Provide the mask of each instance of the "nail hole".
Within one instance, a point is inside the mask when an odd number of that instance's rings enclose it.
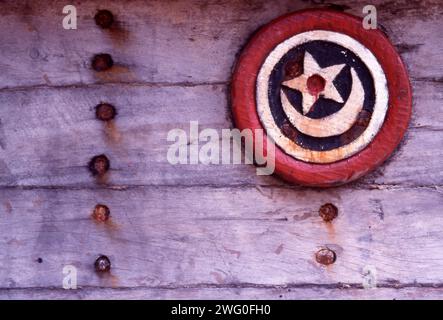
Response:
[[[338,215],[338,210],[336,206],[330,203],[326,203],[320,207],[319,212],[320,217],[326,222],[330,222],[335,219]]]
[[[107,221],[109,219],[110,213],[110,209],[105,205],[101,204],[97,204],[94,209],[93,214],[93,218],[98,221],[103,222]]]
[[[321,264],[325,265],[329,265],[334,263],[336,260],[336,256],[335,252],[327,248],[323,248],[325,249],[320,249],[316,254],[316,261]]]
[[[116,114],[116,110],[114,106],[110,104],[106,103],[100,103],[100,104],[96,106],[96,118],[103,121],[109,121],[115,118]]]
[[[97,176],[101,176],[103,175],[109,170],[110,166],[110,161],[104,154],[93,157],[90,161],[89,164],[89,169],[94,176],[99,175]]]
[[[99,72],[101,71],[105,71],[109,69],[113,66],[114,63],[112,58],[110,54],[102,53],[94,56],[91,63],[92,67],[94,70]]]
[[[112,13],[108,10],[99,10],[96,14],[94,18],[96,25],[104,29],[106,29],[110,28],[114,21],[114,17]]]
[[[111,263],[108,257],[103,255],[100,255],[96,260],[94,264],[95,270],[98,272],[109,272],[111,268]]]

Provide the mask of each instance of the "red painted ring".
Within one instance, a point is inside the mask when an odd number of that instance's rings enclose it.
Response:
[[[363,28],[361,18],[349,14],[323,9],[310,9],[293,13],[280,17],[261,28],[252,38],[242,52],[237,62],[233,75],[231,86],[231,105],[235,124],[240,130],[247,129],[260,129],[264,130],[256,110],[256,80],[260,69],[269,53],[280,43],[298,33],[315,30],[325,30],[338,32],[348,35],[360,42],[374,54],[384,71],[387,79],[389,95],[389,106],[383,126],[368,146],[358,153],[348,158],[329,164],[321,164],[309,163],[298,160],[287,154],[276,145],[275,152],[275,173],[287,181],[304,185],[324,187],[340,185],[354,180],[373,170],[387,159],[395,149],[405,134],[411,116],[412,106],[412,91],[406,68],[397,52],[386,36],[379,29],[367,30]],[[264,136],[264,145],[266,145],[266,136]]]

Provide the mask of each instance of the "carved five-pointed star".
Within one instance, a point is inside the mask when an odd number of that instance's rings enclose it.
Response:
[[[302,95],[302,106],[303,114],[307,114],[321,95],[323,98],[335,100],[340,103],[344,102],[341,96],[334,85],[333,81],[346,64],[335,65],[324,68],[321,68],[311,54],[305,51],[303,67],[303,74],[300,75],[290,80],[283,82],[282,85],[300,91]]]

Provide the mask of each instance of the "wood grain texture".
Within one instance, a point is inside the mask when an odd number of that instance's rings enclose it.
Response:
[[[166,185],[170,184],[197,185],[215,184],[220,185],[256,184],[265,185],[283,184],[281,180],[273,177],[258,177],[252,165],[171,165],[167,160],[167,152],[172,143],[167,141],[167,133],[174,128],[181,128],[189,133],[190,121],[198,121],[201,129],[212,128],[219,130],[232,127],[229,107],[226,100],[227,90],[226,85],[209,85],[193,87],[129,86],[108,85],[80,88],[17,90],[0,93],[0,143],[0,184],[10,186],[18,185],[27,186],[61,186],[72,185],[93,186],[98,184],[86,167],[91,157],[103,153],[107,154],[111,161],[111,170],[106,183],[114,185]],[[442,100],[442,85],[418,81],[413,84],[417,94],[411,128],[403,145],[387,164],[381,167],[373,174],[357,182],[361,184],[442,185],[443,180],[442,143],[442,116],[438,105]],[[95,119],[95,106],[101,101],[108,102],[116,106],[119,115],[110,127]],[[423,161],[424,154],[427,160]]]
[[[0,299],[66,299],[70,300],[79,299],[93,300],[114,299],[147,299],[151,300],[164,299],[171,300],[169,299],[189,300],[190,298],[206,300],[209,298],[216,300],[230,299],[235,300],[288,300],[301,299],[306,300],[310,299],[314,300],[323,299],[327,300],[331,299],[342,300],[358,299],[401,300],[421,299],[432,300],[441,300],[443,297],[443,290],[439,288],[402,288],[350,289],[338,288],[338,289],[323,287],[316,288],[302,287],[303,288],[291,287],[282,288],[238,287],[192,288],[124,288],[117,289],[105,288],[83,288],[76,290],[51,289],[47,288],[35,289],[14,289],[0,290]]]
[[[414,94],[413,118],[407,135],[397,152],[375,172],[348,186],[325,190],[318,190],[288,185],[275,177],[257,177],[253,166],[171,166],[166,160],[166,133],[173,128],[188,129],[189,121],[199,121],[201,128],[231,128],[232,122],[227,96],[232,67],[241,48],[257,28],[280,15],[299,9],[320,6],[311,1],[276,0],[270,1],[211,0],[143,1],[85,1],[78,4],[79,30],[62,30],[62,8],[66,3],[59,1],[0,1],[0,298],[21,299],[204,298],[263,299],[442,298],[443,275],[442,230],[442,141],[443,62],[441,37],[443,5],[439,0],[375,1],[381,25],[400,52],[410,72]],[[96,181],[87,170],[89,158],[105,152],[111,160],[111,171],[103,181]],[[97,73],[90,70],[90,58],[100,52],[111,53],[117,65],[109,72]],[[114,104],[119,114],[111,126],[95,120],[94,107],[102,101]],[[110,32],[95,27],[93,17],[97,9],[110,9],[119,23]],[[62,291],[63,267],[69,263],[78,268],[80,290]],[[98,254],[108,254],[113,265],[111,275],[97,276],[92,267]],[[315,251],[327,246],[337,252],[337,262],[325,268],[315,261]],[[339,217],[328,225],[318,215],[318,208],[328,201],[339,207]],[[111,220],[105,224],[95,223],[90,216],[96,203],[105,203],[111,210]],[[334,7],[359,16],[366,1],[337,0]],[[377,269],[378,289],[362,290],[366,266]]]
[[[443,226],[443,219],[439,213],[443,204],[443,196],[440,188],[429,188],[369,190],[351,190],[347,188],[314,191],[272,187],[243,187],[231,188],[190,187],[158,187],[129,188],[120,190],[34,189],[28,190],[4,189],[0,196],[0,215],[1,251],[0,287],[61,287],[63,265],[75,265],[78,269],[78,286],[128,287],[147,286],[175,286],[245,284],[276,286],[312,284],[332,285],[339,283],[362,286],[364,267],[373,266],[377,271],[377,280],[380,285],[394,284],[409,285],[416,283],[430,285],[440,284],[443,274],[443,254],[440,243]],[[93,263],[99,254],[110,256],[113,266],[111,275],[102,277],[93,272]],[[315,252],[325,246],[337,253],[337,262],[325,268],[314,260]],[[317,212],[324,202],[333,202],[339,210],[338,218],[331,223],[324,223]],[[112,212],[108,223],[95,223],[90,216],[96,203],[106,203]],[[36,262],[39,257],[43,259],[42,263]]]
[[[105,4],[99,1],[84,1],[77,5],[78,17],[78,30],[63,30],[62,25],[64,1],[3,1],[0,5],[1,16],[0,27],[2,38],[0,88],[20,86],[85,84],[111,82],[197,83],[227,81],[237,53],[252,33],[262,25],[283,14],[296,10],[315,6],[315,2],[285,0],[271,1],[250,1],[232,0],[220,2],[216,0],[206,1],[199,0],[179,1],[109,1]],[[415,1],[373,1],[379,8],[379,21],[391,36],[394,44],[399,44],[406,52],[403,56],[413,78],[440,78],[443,72],[442,41],[435,41],[440,35],[443,6],[440,0]],[[90,61],[94,54],[105,52],[112,55],[116,64],[111,72],[103,73],[91,72]],[[117,27],[109,32],[96,27],[93,17],[97,10],[105,7],[112,11],[117,19]],[[334,2],[351,8],[347,11],[362,17],[362,7],[368,4],[366,0]],[[426,29],[426,40],[422,35]]]

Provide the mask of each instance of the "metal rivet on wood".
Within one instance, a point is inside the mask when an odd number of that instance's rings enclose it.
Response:
[[[320,207],[319,212],[320,217],[326,222],[330,222],[335,219],[338,215],[338,210],[336,206],[330,203],[326,203]]]
[[[94,209],[92,216],[95,220],[100,222],[104,222],[108,220],[110,215],[110,209],[105,205],[101,204],[97,204]]]
[[[110,162],[106,155],[102,154],[94,157],[90,160],[89,165],[89,169],[93,175],[101,176],[103,175],[109,170],[110,166]]]
[[[333,264],[336,260],[336,256],[335,252],[327,248],[322,249],[318,250],[315,256],[317,262],[324,265],[328,265]]]
[[[107,10],[99,10],[96,14],[94,18],[96,25],[104,29],[107,29],[111,27],[114,21],[114,17],[111,11]]]
[[[96,260],[94,264],[95,270],[98,272],[109,272],[111,268],[111,264],[110,260],[107,256],[103,255],[100,255]]]
[[[102,54],[96,54],[92,59],[91,65],[92,65],[93,70],[97,71],[98,72],[105,71],[109,69],[113,66],[114,63],[112,58],[110,54],[104,53],[100,53]]]
[[[109,121],[115,118],[115,117],[117,113],[115,108],[113,105],[106,103],[101,103],[96,106],[96,115],[97,119],[104,121]]]

